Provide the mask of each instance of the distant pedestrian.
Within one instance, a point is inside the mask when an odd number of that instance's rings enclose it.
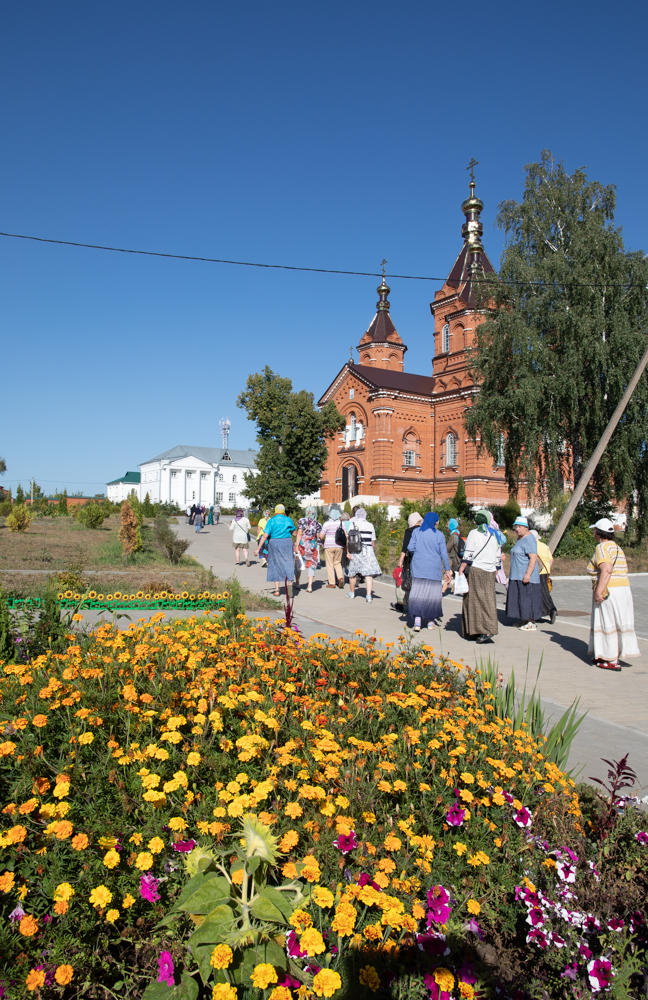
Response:
[[[488,642],[498,631],[498,621],[496,600],[495,581],[503,536],[495,529],[490,527],[488,514],[484,511],[478,511],[474,517],[477,527],[468,533],[460,567],[458,572],[463,575],[468,571],[468,592],[463,596],[462,611],[463,636],[467,639],[474,639],[480,644]]]
[[[429,512],[424,518],[422,524],[414,529],[407,549],[413,554],[411,567],[412,583],[408,604],[408,613],[414,620],[414,631],[420,631],[423,620],[427,622],[427,628],[433,628],[442,618],[442,579],[449,583],[452,577],[445,539],[441,531],[436,528],[439,518],[435,512]]]
[[[193,525],[194,523],[197,508],[195,504],[192,504],[192,505],[190,509],[190,519],[189,523]]]
[[[237,509],[234,519],[230,524],[230,529],[233,533],[232,537],[232,541],[235,551],[235,559],[236,565],[240,565],[240,558],[242,552],[247,566],[249,566],[249,545],[251,537],[250,532],[251,525],[249,520],[244,514],[243,509]]]
[[[214,507],[214,516],[215,524],[219,523],[220,516],[221,514],[221,509],[220,507],[217,503]]]
[[[191,518],[192,510],[190,505],[188,505],[186,509],[186,524],[188,524],[191,522]]]
[[[396,589],[396,602],[390,606],[399,613],[406,613],[412,581],[411,568],[412,553],[408,549],[410,539],[415,528],[421,526],[424,517],[418,512],[412,512],[408,518],[408,526],[404,533],[398,567],[401,571],[400,576],[400,585],[395,579]]]
[[[196,533],[200,533],[203,523],[203,515],[202,511],[199,506],[196,510],[194,518],[194,524]]]
[[[552,599],[550,587],[551,583],[550,574],[553,561],[553,556],[548,546],[540,537],[539,533],[535,529],[530,532],[536,538],[537,546],[540,580],[542,599],[542,605],[543,615],[549,617],[550,624],[554,624],[557,616],[557,610]]]
[[[629,581],[625,554],[615,540],[613,522],[608,518],[601,518],[592,526],[597,547],[586,571],[592,576],[593,592],[589,645],[588,652],[593,655],[593,664],[602,669],[620,671],[619,658],[639,656],[640,652],[635,633],[633,601]]]
[[[507,616],[520,621],[518,628],[525,631],[537,631],[535,622],[542,617],[542,595],[537,558],[537,541],[529,530],[527,517],[518,516],[513,524],[513,529],[519,539],[510,551],[510,570],[506,609]]]
[[[451,568],[453,572],[458,572],[465,546],[465,542],[459,531],[459,521],[455,518],[450,518],[448,524],[449,536],[446,545]]]
[[[257,540],[260,540],[264,532],[266,526],[271,516],[271,510],[264,510],[262,516],[259,520],[257,528]],[[261,562],[261,567],[267,567],[268,541],[267,539],[260,548]]]
[[[213,505],[210,505],[208,513],[207,524],[209,525],[213,525],[214,523],[214,510]]]
[[[286,516],[284,504],[278,504],[275,508],[274,515],[268,520],[256,550],[257,556],[264,541],[268,539],[267,581],[274,584],[274,596],[279,596],[281,583],[286,581],[286,598],[288,588],[287,584],[291,583],[291,595],[293,592],[292,583],[294,579],[294,555],[292,537],[295,530],[294,522]]]
[[[307,592],[312,594],[312,588],[315,572],[319,564],[319,553],[318,536],[322,530],[322,526],[317,519],[317,512],[315,507],[311,505],[306,508],[304,517],[299,519],[297,534],[295,540],[295,552],[301,559],[302,567],[306,569],[308,579]],[[296,582],[299,586],[299,577],[296,572]]]
[[[341,563],[344,547],[338,540],[341,527],[341,519],[340,510],[336,507],[331,507],[328,518],[322,527],[318,539],[323,542],[325,563],[328,581],[326,585],[328,589],[344,588],[344,576]]]
[[[380,567],[374,552],[376,540],[375,528],[373,524],[367,520],[366,511],[362,508],[356,508],[354,517],[348,522],[347,545],[347,550],[349,557],[349,564],[348,568],[350,589],[346,596],[349,600],[355,598],[356,579],[359,574],[365,578],[366,588],[366,601],[370,604],[373,600],[373,578],[382,575]],[[359,536],[358,543],[360,551],[355,550],[353,543],[355,535]]]

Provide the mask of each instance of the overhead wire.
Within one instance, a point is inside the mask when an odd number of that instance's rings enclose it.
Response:
[[[394,279],[446,282],[449,276],[428,276],[375,272],[312,267],[225,259],[110,246],[5,232],[0,232],[0,236],[38,242],[146,256],[240,266],[326,274],[375,277],[386,277]],[[635,286],[628,282],[572,282],[575,286],[597,288],[624,287],[646,287],[642,284]],[[537,286],[546,285],[548,281],[521,279],[502,279],[493,272],[498,283]],[[487,283],[494,279],[472,277],[471,281]]]

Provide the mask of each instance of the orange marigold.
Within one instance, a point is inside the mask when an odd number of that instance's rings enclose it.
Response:
[[[72,980],[74,973],[73,967],[67,963],[58,967],[55,973],[55,980],[60,985],[67,985]]]
[[[78,834],[73,837],[71,844],[72,848],[78,851],[84,850],[88,847],[89,843],[89,837],[85,834]]]
[[[45,980],[45,972],[42,968],[37,970],[30,970],[26,980],[27,987],[31,992],[44,986]]]
[[[20,933],[27,937],[33,936],[38,930],[39,925],[37,919],[27,913],[20,921],[19,927]]]

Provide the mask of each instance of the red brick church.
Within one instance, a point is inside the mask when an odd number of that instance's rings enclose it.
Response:
[[[453,497],[460,474],[463,478],[469,503],[505,503],[508,495],[503,466],[484,453],[479,458],[464,429],[464,412],[470,405],[475,386],[469,370],[467,350],[472,344],[476,327],[485,317],[476,309],[475,280],[494,270],[482,246],[483,225],[480,218],[484,203],[474,195],[475,181],[470,181],[470,195],[461,206],[466,218],[461,230],[465,242],[442,288],[437,292],[430,306],[434,322],[434,354],[432,375],[406,373],[404,356],[408,348],[394,326],[390,313],[389,291],[383,275],[376,315],[358,345],[359,363],[348,361],[319,400],[320,407],[331,399],[346,418],[346,427],[331,444],[322,478],[321,495],[324,504],[360,496],[371,502],[399,503],[400,499],[429,497],[439,501]]]

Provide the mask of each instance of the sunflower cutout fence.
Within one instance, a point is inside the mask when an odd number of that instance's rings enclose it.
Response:
[[[83,594],[67,590],[56,594],[62,609],[111,610],[143,609],[152,610],[211,610],[223,608],[229,596],[229,592],[216,593],[208,591],[193,593],[186,591],[179,593],[164,591],[157,593],[146,593],[142,590],[131,594],[119,592],[103,594],[93,590]],[[43,602],[41,598],[8,598],[7,605],[11,608],[39,608]]]

